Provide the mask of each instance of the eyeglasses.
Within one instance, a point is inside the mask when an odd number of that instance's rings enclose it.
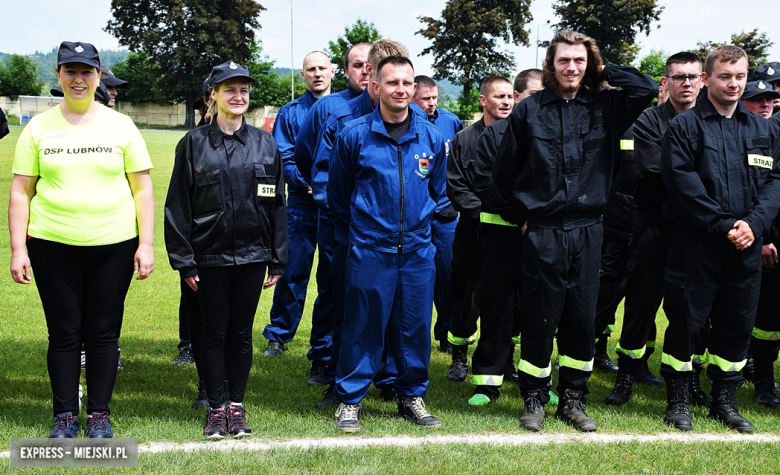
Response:
[[[691,85],[697,83],[700,79],[700,75],[676,75],[674,76],[667,76],[665,77],[670,78],[675,85],[681,85],[685,83],[686,79],[690,81]]]

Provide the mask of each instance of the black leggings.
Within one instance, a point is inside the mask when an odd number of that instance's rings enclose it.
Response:
[[[198,294],[203,324],[203,334],[198,364],[202,367],[210,407],[218,407],[222,405],[224,394],[224,380],[226,373],[230,375],[229,384],[231,402],[241,403],[243,399],[253,358],[252,336],[253,324],[265,276],[266,266],[263,262],[223,267],[198,267]]]
[[[132,278],[134,255],[138,246],[138,238],[115,244],[95,246],[75,246],[32,238],[27,245],[35,280],[42,303],[48,328],[49,340],[47,363],[53,395],[53,415],[67,412],[78,413],[78,387],[80,375],[80,352],[82,337],[86,347],[87,371],[86,375],[88,399],[86,412],[109,412],[109,405],[117,373],[117,337],[122,322],[125,298]]]

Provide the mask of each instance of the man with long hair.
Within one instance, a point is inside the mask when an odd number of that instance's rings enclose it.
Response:
[[[570,30],[562,30],[556,34],[546,54],[543,78],[544,89],[518,104],[508,119],[509,123],[495,161],[493,176],[496,188],[517,211],[519,223],[528,222],[522,252],[522,273],[521,307],[524,313],[518,373],[525,406],[520,425],[531,431],[541,430],[544,422],[544,406],[548,401],[553,339],[557,331],[560,368],[558,389],[560,400],[556,416],[582,431],[596,431],[596,424],[585,412],[583,405],[593,364],[594,348],[594,318],[598,292],[602,236],[601,218],[611,183],[613,163],[620,137],[658,93],[655,81],[633,68],[603,63],[593,38]],[[619,89],[604,89],[604,81]]]

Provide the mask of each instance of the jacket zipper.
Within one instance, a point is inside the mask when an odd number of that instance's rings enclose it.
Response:
[[[400,144],[398,144],[398,164],[400,187],[400,228],[398,245],[399,251],[402,247],[403,235],[404,230],[403,226],[404,212],[404,182],[403,177],[402,154],[402,149]]]

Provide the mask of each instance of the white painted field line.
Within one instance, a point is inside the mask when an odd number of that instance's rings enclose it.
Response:
[[[396,447],[412,447],[430,444],[436,445],[455,444],[471,445],[484,444],[513,446],[526,445],[544,445],[564,443],[619,443],[634,442],[647,443],[668,442],[691,443],[707,442],[724,443],[734,442],[753,443],[780,443],[780,435],[771,433],[747,435],[737,434],[699,434],[665,433],[650,435],[622,434],[554,434],[499,434],[477,435],[434,435],[423,437],[411,437],[407,436],[366,438],[352,436],[312,439],[293,439],[284,441],[254,440],[225,440],[218,442],[203,441],[183,443],[155,442],[139,446],[139,453],[159,453],[175,451],[191,452],[202,451],[228,451],[235,450],[266,451],[279,449],[358,448],[373,446]],[[0,458],[10,458],[10,452],[0,452]]]

